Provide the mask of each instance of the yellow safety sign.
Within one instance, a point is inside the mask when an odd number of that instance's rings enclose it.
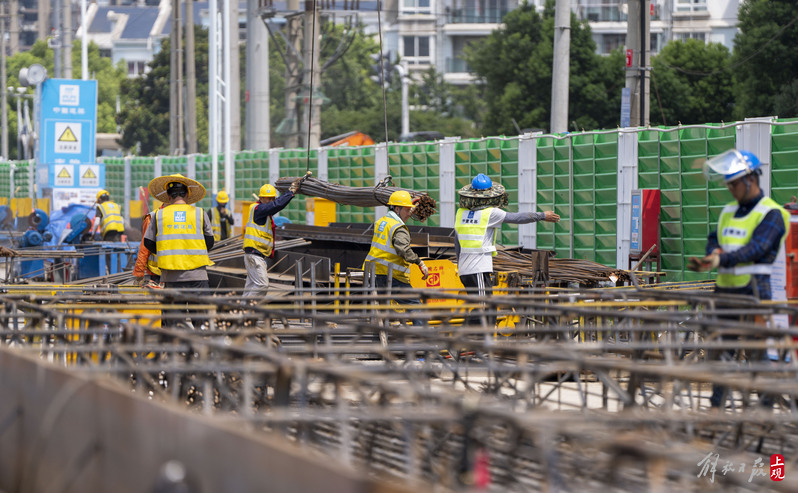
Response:
[[[72,177],[71,176],[69,172],[67,167],[63,167],[56,177],[60,178],[64,178],[68,179]]]
[[[67,126],[58,139],[59,142],[77,142],[78,140],[75,135],[74,133],[69,126]]]
[[[97,176],[94,172],[91,167],[88,167],[82,176],[83,179],[95,179],[98,177]]]

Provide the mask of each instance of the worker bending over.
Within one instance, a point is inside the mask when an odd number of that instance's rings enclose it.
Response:
[[[120,242],[124,229],[124,223],[119,205],[111,201],[108,191],[101,190],[96,194],[97,210],[96,214],[100,221],[99,229],[102,240],[112,242]]]
[[[560,221],[560,216],[552,211],[538,212],[523,212],[511,213],[501,210],[508,205],[508,198],[505,189],[501,184],[495,183],[487,176],[481,173],[473,179],[471,184],[459,190],[459,205],[455,219],[455,252],[457,259],[459,278],[469,294],[476,294],[483,298],[492,294],[493,256],[498,254],[495,246],[502,224],[525,224],[539,221],[556,222]],[[476,320],[469,320],[469,323],[476,323]]]
[[[233,215],[228,211],[226,207],[229,200],[228,194],[224,191],[220,191],[216,197],[217,206],[212,209],[212,228],[215,241],[225,240],[231,236],[234,223]]]
[[[245,267],[247,272],[247,276],[243,297],[249,297],[266,296],[269,287],[268,272],[269,261],[274,257],[274,246],[275,228],[273,217],[288,205],[300,187],[301,179],[299,178],[293,181],[288,191],[278,197],[275,187],[267,183],[260,188],[258,202],[250,207],[244,234],[243,246]]]

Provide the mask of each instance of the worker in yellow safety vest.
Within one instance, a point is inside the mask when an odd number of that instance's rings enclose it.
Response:
[[[409,192],[404,190],[392,192],[388,202],[389,212],[375,222],[370,249],[364,262],[363,269],[367,269],[367,262],[373,262],[375,275],[374,283],[376,288],[382,290],[388,286],[388,273],[391,269],[391,288],[410,288],[410,266],[415,263],[421,271],[423,280],[428,277],[429,271],[426,265],[411,248],[411,236],[406,224],[411,216],[415,205]],[[419,303],[418,299],[411,298],[403,300],[404,303]]]
[[[229,195],[224,191],[219,191],[216,197],[217,206],[212,209],[212,228],[215,241],[225,240],[231,236],[233,227],[235,223],[233,216],[227,209],[226,206],[229,201]]]
[[[538,212],[523,212],[511,213],[501,210],[508,205],[508,198],[504,186],[498,183],[493,183],[489,177],[480,173],[466,186],[459,190],[459,205],[455,219],[455,251],[457,259],[459,277],[468,294],[474,294],[484,298],[492,294],[493,278],[493,258],[497,253],[495,245],[503,223],[524,224],[542,221],[558,223],[560,216],[552,211]],[[467,323],[478,323],[481,321],[468,319]]]
[[[149,184],[150,194],[157,199],[169,204],[156,212],[143,238],[146,248],[157,257],[157,266],[161,272],[161,280],[166,288],[197,289],[205,289],[209,287],[206,266],[212,265],[208,255],[214,244],[214,240],[208,215],[201,208],[191,205],[202,199],[205,194],[205,188],[195,180],[177,174],[155,178]]]
[[[287,192],[277,196],[277,191],[273,185],[266,183],[259,190],[259,201],[250,207],[244,233],[243,249],[245,254],[244,261],[247,274],[243,296],[248,297],[266,296],[269,287],[268,270],[269,264],[274,255],[275,224],[272,217],[286,207],[299,189],[301,181],[297,178],[290,186]]]
[[[97,210],[97,216],[100,221],[99,229],[101,237],[103,241],[118,242],[120,241],[125,228],[119,205],[111,201],[107,190],[101,190],[96,194]]]
[[[773,199],[766,196],[760,186],[759,178],[762,172],[761,162],[752,152],[732,149],[705,161],[704,173],[709,180],[724,181],[729,191],[735,200],[724,206],[719,217],[717,230],[710,231],[706,248],[706,255],[701,259],[692,256],[688,261],[688,269],[702,273],[718,268],[715,291],[719,293],[751,296],[764,300],[772,299],[771,280],[774,264],[782,249],[790,226],[790,214]],[[710,407],[722,409],[728,394],[728,387],[713,384],[713,392],[710,398]],[[760,404],[764,407],[773,407],[773,395],[760,395]],[[753,350],[749,356],[753,360],[768,360],[767,353],[757,354]],[[722,352],[710,351],[709,359],[722,358]],[[715,307],[723,308],[722,302]]]

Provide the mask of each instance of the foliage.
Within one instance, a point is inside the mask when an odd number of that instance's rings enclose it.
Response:
[[[734,101],[731,73],[727,70],[731,57],[728,49],[720,43],[705,43],[692,39],[684,41],[673,41],[666,44],[659,54],[652,59],[651,103],[650,116],[651,123],[665,125],[710,123],[733,120]]]
[[[100,56],[99,49],[95,43],[90,43],[88,47],[88,66],[91,76],[98,81],[97,131],[101,133],[116,133],[115,111],[117,98],[120,94],[120,83],[126,79],[126,68],[122,62],[114,66],[109,58]],[[18,76],[20,69],[37,63],[43,65],[47,70],[48,76],[52,77],[54,70],[54,51],[48,47],[46,40],[38,40],[29,51],[17,53],[7,59],[7,87],[21,87]],[[16,99],[9,97],[8,101],[9,109],[9,144],[10,156],[17,156],[16,136],[17,126]],[[81,68],[81,40],[77,39],[73,41],[72,54],[72,68],[73,74],[80,74]],[[33,95],[33,88],[29,86],[25,94]],[[33,110],[31,106],[31,117]]]
[[[736,108],[735,117],[739,118],[775,115],[782,117],[793,117],[798,116],[794,111],[796,101],[787,102],[797,94],[791,86],[795,78],[795,68],[798,64],[798,25],[794,0],[745,0],[740,6],[738,17],[740,31],[736,37],[732,63],[735,82]],[[777,112],[777,101],[781,110],[793,109],[792,113],[785,114]]]
[[[161,41],[160,49],[149,66],[151,71],[142,77],[123,80],[122,91],[127,101],[116,119],[122,127],[122,144],[125,149],[133,150],[140,155],[170,155],[169,143],[170,135],[169,129],[170,63],[170,40],[166,38]],[[207,117],[208,93],[208,41],[207,30],[196,25],[195,30],[195,62],[197,85],[196,90],[198,151],[207,153],[208,145],[208,122]]]
[[[490,135],[517,133],[516,125],[520,128],[548,128],[551,116],[551,98],[554,22],[553,2],[548,2],[541,16],[534,7],[525,1],[516,9],[507,14],[504,19],[504,27],[466,49],[466,60],[484,84],[487,110],[483,132]],[[618,112],[623,76],[621,63],[614,65],[618,55],[607,58],[598,55],[587,22],[578,22],[571,12],[569,121],[581,128],[595,128],[617,126]]]

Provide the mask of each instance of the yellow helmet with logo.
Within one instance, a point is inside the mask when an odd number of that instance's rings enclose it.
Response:
[[[98,191],[96,195],[96,200],[99,201],[100,197],[104,195],[109,195],[109,193],[108,191],[103,189],[103,190]]]
[[[225,204],[229,202],[229,198],[228,194],[224,191],[221,191],[217,193],[216,200],[218,204]]]
[[[277,192],[275,188],[275,187],[270,184],[266,183],[268,184],[263,185],[260,190],[259,193],[259,197],[275,197],[277,196]]]
[[[409,192],[404,190],[400,190],[392,193],[388,201],[388,205],[396,206],[409,207],[414,207],[411,196]]]

